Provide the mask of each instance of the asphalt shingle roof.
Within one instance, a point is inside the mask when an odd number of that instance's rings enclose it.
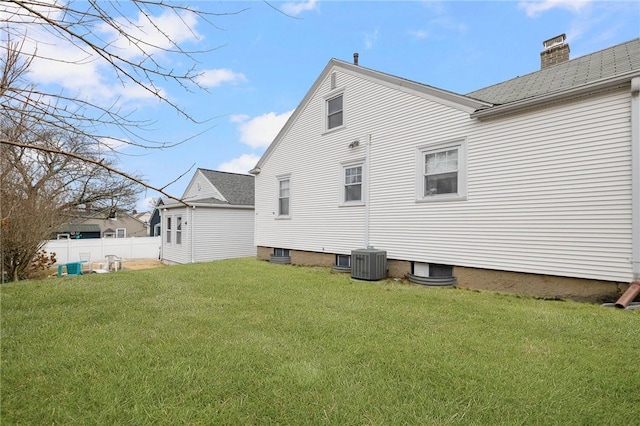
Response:
[[[253,207],[255,195],[254,176],[203,169],[199,169],[203,174],[217,189],[227,201],[227,202],[213,198],[194,200],[194,202],[213,204],[244,205]]]
[[[640,71],[640,37],[633,40],[565,62],[491,86],[468,93],[466,96],[495,104],[505,104],[555,92],[569,89],[604,79],[635,71]]]

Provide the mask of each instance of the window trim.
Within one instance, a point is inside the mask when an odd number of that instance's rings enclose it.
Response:
[[[292,183],[290,174],[283,175],[276,176],[277,181],[276,185],[275,204],[275,218],[280,220],[285,219],[291,219],[292,196]],[[280,198],[281,182],[285,181],[289,181],[288,207],[288,214],[284,215],[280,213],[280,204],[281,196]]]
[[[116,228],[115,233],[115,238],[126,238],[127,236],[127,232],[126,228]],[[123,236],[119,236],[119,231],[123,231]]]
[[[356,159],[341,163],[340,166],[340,185],[339,202],[340,206],[365,206],[366,192],[367,187],[366,183],[367,173],[365,159]],[[361,200],[346,201],[346,170],[355,167],[362,167],[361,176]]]
[[[165,240],[166,244],[172,244],[172,240],[171,236],[172,232],[172,220],[171,220],[173,216],[169,215],[166,218],[166,236]]]
[[[332,132],[337,131],[346,127],[346,113],[347,107],[345,89],[343,88],[340,88],[333,90],[323,97],[323,134],[331,133]],[[342,124],[331,128],[329,128],[329,116],[328,105],[329,101],[338,97],[342,95]]]
[[[451,201],[463,201],[467,199],[467,170],[468,166],[467,159],[468,153],[467,144],[467,138],[461,138],[452,140],[422,145],[416,148],[416,177],[415,192],[416,202],[424,203]],[[457,185],[458,189],[456,194],[439,194],[427,196],[424,195],[425,177],[425,156],[431,153],[440,152],[452,149],[453,148],[458,148],[458,180]]]
[[[183,224],[181,215],[176,215],[176,219],[175,238],[175,244],[178,245],[182,245],[182,226]]]

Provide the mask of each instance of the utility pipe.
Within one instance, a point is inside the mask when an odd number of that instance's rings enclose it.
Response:
[[[631,117],[631,134],[632,184],[632,256],[631,260],[632,264],[633,281],[630,286],[614,305],[618,308],[626,308],[636,297],[640,292],[640,77],[636,77],[631,80],[631,103],[630,107]]]
[[[640,292],[640,282],[633,282],[625,292],[616,302],[614,306],[617,308],[624,309],[633,301]]]
[[[631,258],[633,275],[632,281],[640,281],[640,77],[636,77],[631,80],[631,121],[631,130],[632,186],[632,260]]]
[[[370,171],[371,165],[370,156],[371,138],[371,134],[368,134],[367,139],[366,153],[365,166],[365,180],[366,184],[365,193],[365,211],[364,248],[370,248],[369,239],[369,233],[370,211]]]

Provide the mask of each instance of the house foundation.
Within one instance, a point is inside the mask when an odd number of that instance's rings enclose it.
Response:
[[[557,276],[495,270],[454,266],[454,275],[457,280],[456,287],[468,289],[505,292],[543,298],[556,299],[568,299],[580,301],[603,303],[617,300],[630,285],[626,283],[622,283]],[[330,267],[335,264],[335,254],[295,250],[290,250],[291,264],[303,266],[311,266]],[[406,279],[406,275],[411,272],[411,261],[392,259],[387,259],[388,278],[395,278]],[[258,259],[268,261],[274,252],[274,248],[258,246],[257,253]]]

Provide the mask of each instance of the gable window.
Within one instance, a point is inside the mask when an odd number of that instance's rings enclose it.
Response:
[[[290,216],[290,179],[287,177],[278,180],[278,216]]]
[[[363,199],[362,195],[363,173],[363,167],[362,162],[358,164],[354,164],[343,166],[343,174],[344,178],[343,185],[343,195],[342,200],[344,203],[357,202],[361,202]]]
[[[324,102],[323,117],[324,121],[323,128],[323,132],[328,132],[342,128],[345,126],[345,117],[344,113],[345,107],[345,99],[344,88],[333,90],[331,92],[324,96]]]
[[[343,94],[327,99],[327,130],[342,126],[343,124]]]
[[[166,242],[170,244],[171,242],[172,221],[172,217],[167,217],[167,221],[166,228],[167,232],[166,233]]]
[[[175,240],[176,244],[180,245],[182,241],[182,217],[177,215],[176,220],[176,236]]]
[[[424,201],[464,199],[466,195],[466,141],[458,141],[453,143],[433,145],[419,148],[417,162],[418,175],[417,198]]]

